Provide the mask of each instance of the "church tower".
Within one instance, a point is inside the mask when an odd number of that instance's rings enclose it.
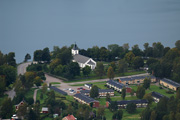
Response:
[[[79,50],[75,42],[73,49],[72,47],[72,55],[74,55],[79,54]]]

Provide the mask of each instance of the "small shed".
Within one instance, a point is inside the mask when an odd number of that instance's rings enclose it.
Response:
[[[48,108],[46,107],[42,107],[42,113],[48,113]]]

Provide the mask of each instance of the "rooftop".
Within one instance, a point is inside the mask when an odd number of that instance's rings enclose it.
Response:
[[[163,81],[176,87],[180,87],[180,84],[169,79],[165,78],[162,78],[164,79],[160,79]]]
[[[74,97],[76,97],[86,102],[87,103],[91,103],[96,101],[98,100],[95,100],[92,98],[82,94],[78,93],[79,94],[75,94]]]
[[[91,58],[78,54],[77,54],[73,56],[73,58],[76,62],[85,63]]]
[[[67,95],[67,93],[63,91],[62,90],[55,87],[56,86],[51,86],[50,88],[61,94],[66,95]]]
[[[138,100],[129,100],[117,101],[118,106],[119,105],[122,105],[132,103],[139,104],[140,102],[140,104],[144,103],[148,103],[148,101],[143,99],[141,100],[142,99]]]
[[[125,87],[125,85],[121,83],[117,82],[113,80],[110,80],[106,82],[108,83],[121,89],[121,88]]]
[[[156,98],[160,98],[159,99],[163,97],[167,97],[157,92],[152,91],[154,92],[151,93],[151,97],[152,96]]]

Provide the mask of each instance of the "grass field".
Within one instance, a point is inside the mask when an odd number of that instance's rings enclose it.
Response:
[[[25,95],[26,98],[33,98],[34,92],[34,90],[37,88],[31,88]]]
[[[52,82],[49,84],[62,84],[59,82]]]

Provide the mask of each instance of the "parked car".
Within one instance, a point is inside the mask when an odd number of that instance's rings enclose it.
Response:
[[[75,93],[77,91],[73,90],[70,90],[70,93]]]

